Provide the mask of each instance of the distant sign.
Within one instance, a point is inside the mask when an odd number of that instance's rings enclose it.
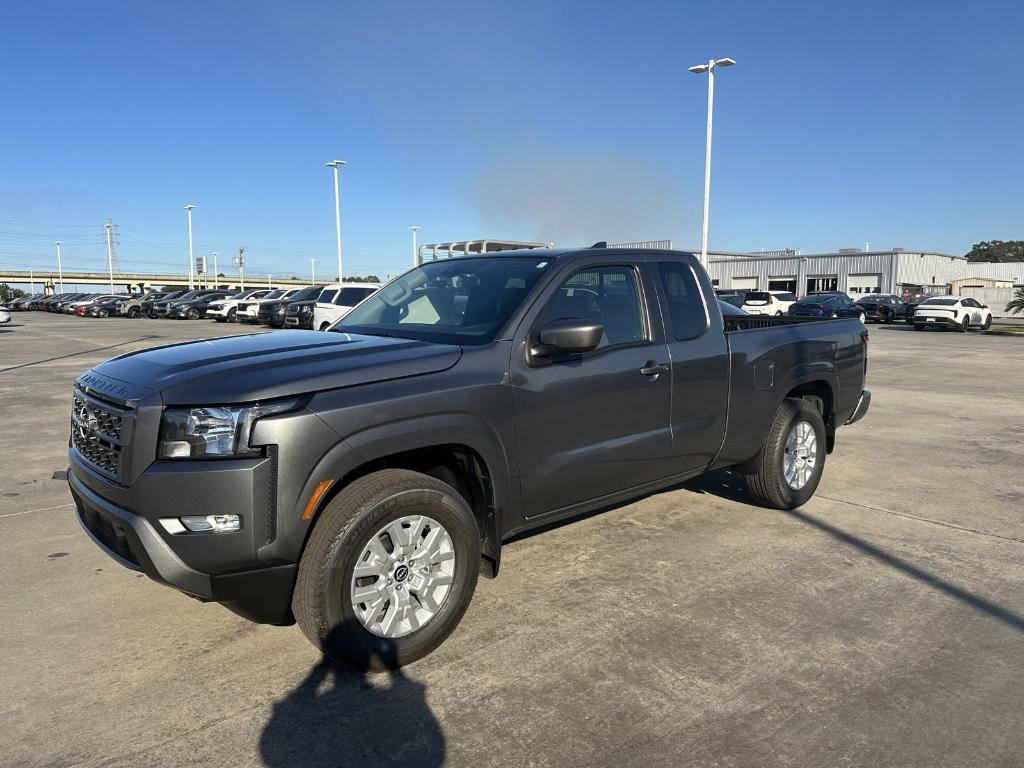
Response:
[[[196,270],[196,274],[206,274],[206,256],[198,256],[195,258]]]

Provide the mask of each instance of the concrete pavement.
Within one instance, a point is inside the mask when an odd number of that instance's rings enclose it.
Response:
[[[864,422],[842,430],[816,498],[791,514],[751,507],[738,478],[725,471],[507,545],[499,579],[483,580],[461,626],[437,652],[399,673],[362,678],[323,665],[297,629],[254,626],[215,605],[202,605],[119,567],[93,545],[75,522],[65,482],[51,477],[64,469],[71,382],[85,368],[122,351],[170,341],[246,330],[202,321],[95,320],[18,313],[14,328],[0,330],[0,540],[6,545],[0,561],[0,691],[0,765],[233,766],[737,766],[1020,766],[1024,752],[1024,344],[1020,338],[917,332],[906,326],[871,327],[869,384],[875,400]]]

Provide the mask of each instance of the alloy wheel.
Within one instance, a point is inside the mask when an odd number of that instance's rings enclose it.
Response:
[[[813,428],[807,421],[799,421],[792,427],[787,437],[784,458],[784,473],[787,484],[794,490],[800,490],[808,483],[813,476],[816,469],[817,455],[817,439]]]
[[[455,577],[455,552],[451,537],[442,525],[432,518],[422,515],[408,515],[391,522],[382,528],[363,546],[352,575],[350,593],[353,610],[365,629],[375,635],[391,639],[407,635],[423,627],[440,613]]]

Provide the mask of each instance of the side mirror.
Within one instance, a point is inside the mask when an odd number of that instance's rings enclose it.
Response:
[[[982,304],[981,307],[983,309],[988,309],[988,305],[986,304]]]
[[[558,353],[585,353],[597,348],[601,341],[604,331],[602,323],[576,318],[554,320],[540,331],[539,342],[530,349],[531,355],[539,357],[549,357]]]

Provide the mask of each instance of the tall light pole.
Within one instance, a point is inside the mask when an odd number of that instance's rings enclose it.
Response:
[[[343,279],[342,241],[341,234],[340,211],[339,170],[340,166],[345,165],[347,161],[341,160],[335,160],[325,163],[325,166],[333,168],[336,217],[336,237],[338,269],[338,279],[339,285]]]
[[[106,232],[106,237],[109,279],[109,287],[110,293],[114,293],[113,282],[113,249],[112,230],[113,226],[111,220],[108,219],[104,225]]]
[[[409,227],[412,233],[412,264],[414,268],[418,266],[417,234],[417,232],[422,226],[414,225]]]
[[[720,59],[710,59],[707,63],[690,67],[689,71],[696,74],[708,73],[708,83],[705,168],[701,255],[700,260],[703,267],[707,268],[707,247],[709,208],[713,110],[714,78],[714,71],[716,67],[728,67],[736,63],[732,58],[722,58]]]
[[[315,265],[316,261],[315,257],[310,259],[311,267],[311,285],[316,285],[315,274]]]
[[[212,254],[214,266],[214,287],[215,289],[219,287],[218,257],[218,251],[212,251]]]
[[[190,290],[194,289],[193,274],[194,263],[193,258],[192,216],[192,209],[197,206],[192,204],[188,204],[183,207],[187,212],[188,228],[189,256],[189,264],[188,277]]]
[[[58,272],[60,287],[60,292],[63,293],[64,291],[62,272],[61,249],[61,241],[56,241],[56,252],[57,258]]]

